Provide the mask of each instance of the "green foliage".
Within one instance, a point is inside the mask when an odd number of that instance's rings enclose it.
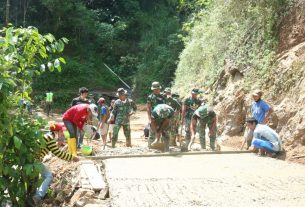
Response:
[[[35,180],[41,168],[37,159],[40,147],[39,143],[43,144],[42,134],[39,130],[44,123],[40,120],[29,117],[23,113],[23,107],[18,105],[22,99],[30,99],[31,87],[31,83],[34,76],[43,73],[47,68],[51,71],[56,70],[60,71],[61,63],[66,61],[56,54],[63,51],[67,39],[63,38],[56,40],[53,35],[49,34],[42,36],[35,27],[21,28],[8,27],[0,31],[0,126],[0,203],[7,199],[11,200],[14,206],[24,206],[27,198],[35,187]]]
[[[137,73],[135,77],[136,94],[143,99],[150,93],[150,86],[153,81],[159,81],[164,86],[170,86],[177,64],[177,57],[183,46],[181,39],[179,37],[180,26],[179,18],[175,15],[177,14],[175,10],[170,10],[164,5],[158,4],[145,15],[142,15],[142,24],[147,28],[143,33],[140,43],[140,48],[142,52],[138,55],[140,60],[137,66]],[[154,12],[154,15],[150,14]]]
[[[207,11],[203,11],[203,16],[200,20],[196,21],[190,35],[186,40],[186,47],[180,56],[179,64],[176,73],[176,77],[174,86],[183,94],[187,94],[190,86],[204,87],[211,86],[215,81],[222,69],[226,60],[233,62],[246,77],[249,77],[249,81],[254,80],[256,76],[260,80],[266,73],[274,56],[277,44],[277,25],[279,21],[279,15],[283,9],[283,2],[279,1],[266,1],[268,0],[256,1],[230,0],[225,2],[221,0],[214,0]]]

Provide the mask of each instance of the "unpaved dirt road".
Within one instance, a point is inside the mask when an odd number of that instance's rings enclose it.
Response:
[[[105,161],[106,167],[106,174],[110,189],[111,207],[142,207],[146,206],[159,207],[182,206],[180,207],[196,206],[223,207],[221,206],[243,207],[268,206],[287,207],[304,207],[305,203],[305,166],[264,157],[259,157],[252,154],[238,154],[234,155],[203,155],[176,157],[143,158],[121,159],[113,159]]]

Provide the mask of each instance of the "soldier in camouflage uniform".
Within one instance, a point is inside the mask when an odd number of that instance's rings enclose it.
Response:
[[[159,142],[162,134],[162,138],[164,142],[164,150],[165,152],[169,151],[169,128],[170,120],[174,113],[174,109],[168,105],[166,104],[159,104],[153,109],[151,117],[151,133],[156,137],[154,142],[150,145],[154,145],[154,144]]]
[[[118,139],[118,134],[121,127],[122,125],[124,133],[124,134],[126,138],[126,145],[127,147],[131,147],[131,140],[130,121],[130,117],[135,111],[134,105],[132,100],[127,98],[127,91],[120,87],[117,91],[117,95],[120,97],[115,102],[108,122],[114,121],[114,124],[112,138],[112,147],[114,148],[116,143]]]
[[[195,110],[196,110],[201,106],[202,102],[196,97],[202,92],[198,89],[193,89],[191,92],[192,95],[184,101],[182,108],[182,112],[181,125],[185,124],[185,131],[186,135],[185,138],[187,142],[187,144],[189,143],[191,136],[190,128],[191,122],[192,117]]]
[[[170,106],[174,109],[174,114],[172,118],[171,118],[169,130],[170,138],[170,145],[173,146],[177,146],[176,141],[176,137],[178,134],[179,123],[180,117],[181,106],[179,102],[175,99],[172,96],[171,89],[169,88],[165,88],[164,92],[165,96],[165,103]]]
[[[191,150],[191,147],[194,141],[196,133],[196,128],[198,123],[199,130],[199,134],[200,144],[202,149],[206,149],[205,130],[207,125],[209,129],[210,144],[210,148],[215,151],[216,130],[217,132],[216,121],[216,114],[213,110],[213,108],[205,105],[200,107],[199,107],[194,113],[192,117],[191,124],[191,133],[192,135],[191,140],[188,146],[188,150]]]
[[[153,82],[151,88],[152,92],[153,93],[149,95],[147,99],[147,109],[149,124],[151,123],[151,116],[152,112],[157,105],[160,104],[164,104],[165,102],[164,97],[160,94],[161,87],[159,83],[160,82]],[[155,139],[154,132],[153,134],[150,126],[150,129],[148,141],[148,146],[150,149],[151,144]]]

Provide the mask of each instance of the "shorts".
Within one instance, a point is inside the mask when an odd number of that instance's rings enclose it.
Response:
[[[101,136],[106,135],[107,135],[109,126],[107,123],[103,123],[102,126],[103,127],[99,129],[100,133]]]
[[[279,150],[280,149],[269,141],[258,139],[254,138],[252,142],[252,144],[255,148],[259,149],[263,149],[268,151],[271,152],[278,152]]]
[[[114,124],[109,124],[108,133],[113,133]]]

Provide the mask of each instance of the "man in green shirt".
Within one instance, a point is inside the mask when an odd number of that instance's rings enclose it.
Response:
[[[113,133],[112,138],[112,147],[114,148],[116,143],[118,139],[118,134],[121,127],[122,125],[124,133],[124,134],[126,138],[126,145],[127,147],[131,147],[131,141],[130,120],[130,116],[135,113],[136,108],[134,108],[134,105],[132,100],[126,97],[128,96],[127,91],[120,87],[117,91],[117,96],[120,98],[115,101],[114,106],[109,119],[108,122],[109,123],[112,121],[114,121]]]
[[[179,102],[175,99],[172,96],[171,89],[169,88],[165,88],[164,92],[165,98],[165,103],[170,106],[174,109],[174,113],[172,118],[171,118],[169,130],[170,138],[170,145],[173,146],[177,146],[176,141],[176,137],[178,134],[179,123],[180,117],[181,106]]]
[[[147,99],[147,112],[148,116],[149,124],[151,123],[151,114],[154,108],[159,104],[164,104],[165,102],[164,98],[161,94],[161,87],[159,82],[153,82],[151,88],[152,92],[153,93],[149,95]],[[152,134],[151,126],[150,129],[148,141],[148,146],[150,149],[151,144],[155,139],[153,132]]]
[[[191,97],[190,97],[186,99],[185,100],[182,106],[182,110],[181,125],[185,124],[185,131],[186,135],[185,138],[187,142],[187,144],[189,143],[191,136],[190,129],[191,121],[194,111],[198,109],[201,105],[202,103],[198,98],[198,94],[200,94],[202,92],[198,89],[193,89],[191,92]]]
[[[202,149],[206,149],[205,130],[207,125],[209,129],[210,144],[210,148],[215,151],[216,130],[217,132],[216,121],[216,114],[213,109],[214,108],[205,105],[204,106],[200,106],[194,113],[191,120],[191,128],[190,126],[192,137],[191,135],[191,140],[188,146],[188,150],[191,150],[191,147],[195,139],[196,131],[197,124],[198,124],[199,130],[199,134],[200,144]]]
[[[46,110],[47,116],[49,116],[51,112],[52,108],[53,100],[53,94],[50,89],[48,89],[46,95]]]
[[[164,146],[164,150],[165,152],[169,151],[169,135],[168,131],[171,117],[172,117],[174,113],[174,109],[168,105],[166,104],[159,104],[153,109],[151,117],[151,134],[153,134],[153,137],[156,137],[154,142],[151,144],[152,146],[160,141],[161,135],[165,145]]]

